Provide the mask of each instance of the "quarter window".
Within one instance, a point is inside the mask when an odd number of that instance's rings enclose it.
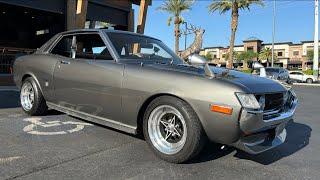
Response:
[[[66,57],[71,57],[71,49],[73,36],[64,36],[56,45],[52,50],[51,53],[53,54],[60,55]]]

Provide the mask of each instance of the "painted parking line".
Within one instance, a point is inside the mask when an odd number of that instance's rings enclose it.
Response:
[[[23,157],[21,156],[11,156],[13,157],[8,157],[0,158],[0,164],[10,163],[11,162],[15,160],[20,159]]]
[[[86,125],[87,126],[94,126],[91,124],[82,122],[70,121],[62,122],[64,121],[56,120],[44,122],[41,122],[42,118],[38,117],[29,117],[22,120],[24,121],[32,123],[28,125],[23,128],[23,131],[30,134],[37,135],[46,135],[44,136],[53,135],[59,135],[68,134],[80,131],[84,129]],[[56,127],[61,126],[63,130],[64,129],[66,125],[72,125],[73,127],[74,128],[64,130],[56,131],[40,131],[39,132],[38,127],[41,127],[41,129],[44,129],[52,127]],[[69,128],[70,128],[70,126],[66,126]]]

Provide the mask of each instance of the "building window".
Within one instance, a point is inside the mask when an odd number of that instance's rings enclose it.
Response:
[[[253,46],[249,46],[251,47],[247,47],[247,51],[253,51],[254,50]]]
[[[216,59],[217,57],[217,55],[213,55],[213,59]]]
[[[299,54],[299,51],[293,51],[293,55],[296,56],[300,55]]]
[[[299,51],[293,51],[293,55],[295,56],[299,56]]]
[[[278,52],[277,55],[278,57],[282,57],[283,56],[283,52]]]

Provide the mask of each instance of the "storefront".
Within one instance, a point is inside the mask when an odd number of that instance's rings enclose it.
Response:
[[[7,84],[4,78],[9,79],[12,75],[12,65],[16,57],[33,52],[54,35],[58,33],[66,30],[82,28],[110,28],[120,30],[134,31],[134,13],[132,7],[133,4],[140,5],[145,11],[139,11],[146,14],[147,7],[151,1],[147,0],[64,0],[0,0],[0,20],[1,24],[0,33],[0,85]],[[138,27],[142,22],[144,30],[145,15],[143,20],[138,19]]]

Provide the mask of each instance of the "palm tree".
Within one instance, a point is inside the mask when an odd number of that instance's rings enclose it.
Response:
[[[221,14],[223,14],[231,10],[231,30],[230,47],[229,52],[233,52],[235,39],[235,35],[237,30],[238,24],[239,10],[246,10],[244,9],[250,10],[250,6],[254,4],[263,6],[264,4],[262,0],[213,0],[211,4],[208,6],[209,12],[213,13],[217,11]],[[233,55],[230,55],[228,59],[228,68],[232,68],[233,66]]]
[[[272,58],[272,49],[271,49],[267,47],[268,48],[265,48],[259,52],[259,56],[258,57],[260,61],[262,60],[266,60],[267,62],[267,66],[269,66],[269,60],[273,59]],[[276,60],[277,58],[276,54],[274,54],[274,59]]]
[[[156,9],[160,10],[165,11],[173,15],[168,18],[168,25],[169,27],[173,17],[174,17],[174,24],[175,42],[175,52],[178,53],[179,49],[179,44],[180,28],[180,24],[183,23],[183,18],[182,20],[181,14],[183,11],[190,10],[194,2],[194,0],[166,0],[161,6]]]
[[[258,53],[251,51],[247,51],[240,53],[238,56],[238,60],[244,61],[243,62],[243,69],[246,70],[248,69],[248,63],[254,61],[252,60],[258,57]]]

